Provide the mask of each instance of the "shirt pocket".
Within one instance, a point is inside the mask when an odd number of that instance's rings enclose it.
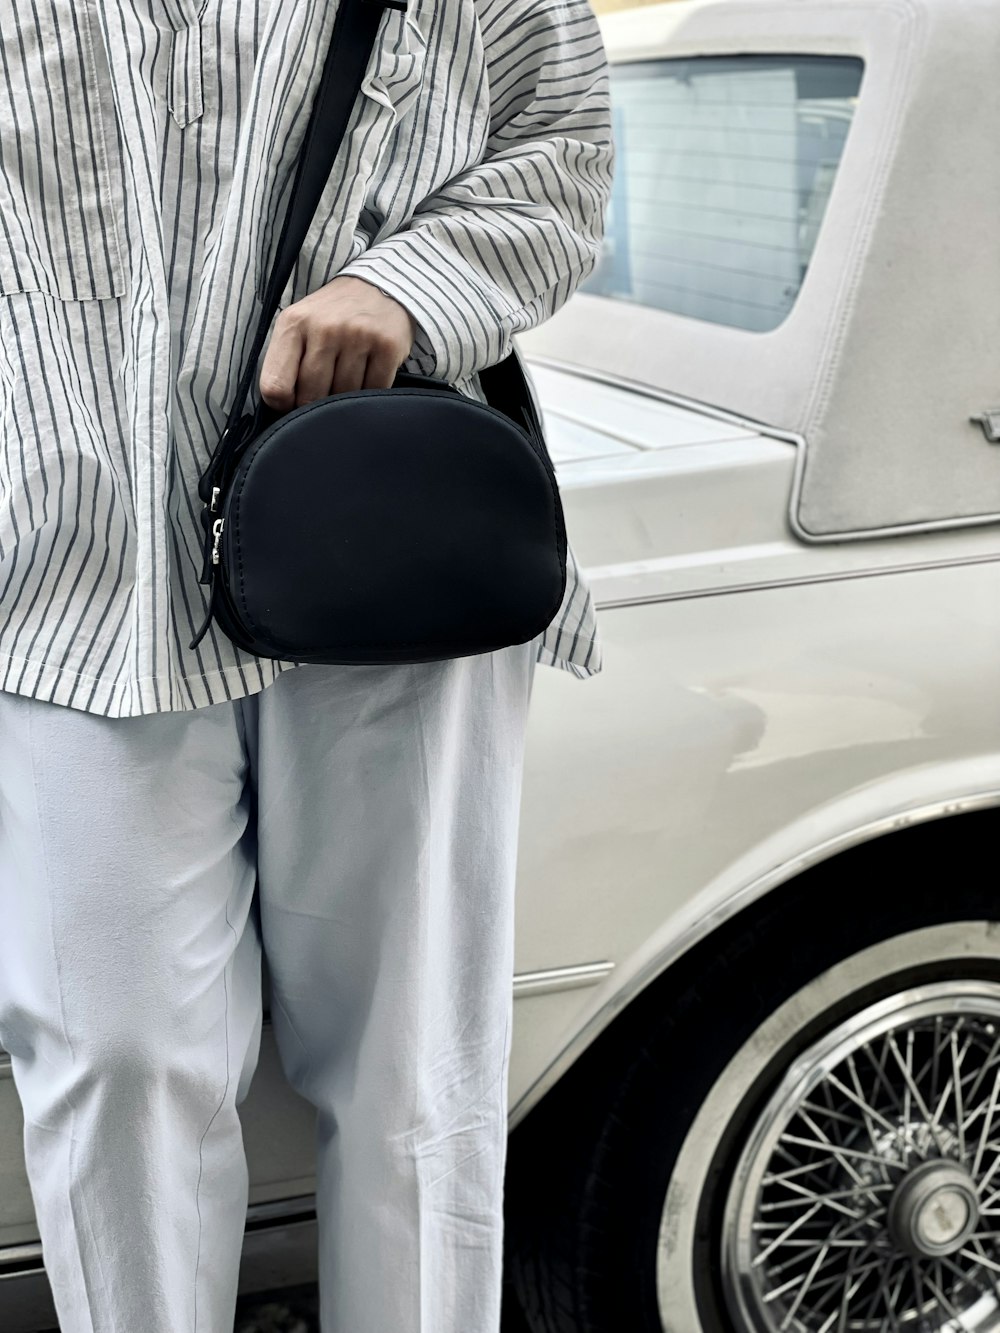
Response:
[[[114,100],[104,46],[96,29],[95,0],[1,0],[4,20],[0,24],[0,294],[40,291],[63,300],[107,299],[124,294],[125,284],[119,213],[123,187],[121,158],[110,131],[115,125]]]

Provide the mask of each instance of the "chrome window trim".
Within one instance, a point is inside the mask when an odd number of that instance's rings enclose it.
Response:
[[[624,55],[609,52],[609,64],[613,75],[617,68],[640,65],[653,66],[706,61],[747,63],[784,61],[791,65],[794,61],[810,60],[855,64],[861,67],[859,87],[853,98],[855,104],[847,118],[849,130],[861,95],[868,61],[860,51],[808,51],[790,48],[778,50],[744,50],[737,44],[730,49],[697,50],[669,47],[663,48],[658,45],[648,52],[635,51]],[[627,297],[617,297],[581,286],[581,292],[589,298],[630,305],[650,310],[661,310],[666,314],[741,332],[768,334],[780,329],[791,315],[798,303],[805,277],[805,269],[795,292],[793,303],[776,324],[759,330],[725,320],[707,320],[699,315],[690,315],[667,306],[659,306]],[[817,247],[820,226],[805,265],[807,271]],[[845,146],[843,144],[835,166],[834,181],[840,172]],[[825,216],[829,195],[823,211]]]

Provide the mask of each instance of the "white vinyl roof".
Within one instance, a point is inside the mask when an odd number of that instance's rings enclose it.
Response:
[[[768,53],[860,56],[865,65],[859,100],[817,245],[797,301],[785,321],[770,333],[750,332],[581,292],[557,315],[518,341],[525,352],[704,402],[804,438],[804,453],[790,521],[806,541],[839,540],[933,527],[1000,521],[1000,451],[969,418],[1000,405],[1000,0],[685,0],[608,16],[602,24],[611,60]]]

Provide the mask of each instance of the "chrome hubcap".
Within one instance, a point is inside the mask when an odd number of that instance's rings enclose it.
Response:
[[[979,1221],[978,1194],[972,1178],[966,1169],[956,1163],[940,1159],[927,1161],[909,1171],[896,1188],[888,1205],[887,1222],[889,1234],[901,1250],[918,1258],[953,1254],[961,1250],[976,1232]]]
[[[944,1330],[984,1333],[1000,1324],[1000,986],[985,982],[951,982],[912,989],[868,1008],[819,1041],[799,1058],[754,1124],[734,1176],[725,1211],[721,1268],[725,1297],[737,1327],[752,1333],[910,1333]]]

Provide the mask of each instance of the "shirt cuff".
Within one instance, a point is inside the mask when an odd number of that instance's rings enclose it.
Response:
[[[450,247],[446,249],[428,231],[414,231],[397,233],[376,243],[340,270],[338,276],[355,276],[373,285],[407,309],[419,328],[406,364],[421,373],[453,382],[470,377],[482,368],[500,361],[511,351],[516,312],[495,291],[490,298],[483,289],[482,276]]]

